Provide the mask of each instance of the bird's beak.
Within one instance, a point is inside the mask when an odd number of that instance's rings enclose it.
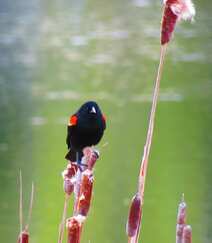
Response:
[[[92,113],[96,114],[96,110],[94,106],[93,106],[90,112],[91,113]]]

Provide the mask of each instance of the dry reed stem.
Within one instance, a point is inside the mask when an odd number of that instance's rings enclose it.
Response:
[[[137,224],[137,229],[135,234],[133,235],[129,235],[128,233],[128,242],[133,243],[137,243],[138,241],[141,224],[143,201],[144,195],[145,183],[150,152],[152,141],[154,126],[155,116],[157,104],[159,93],[160,84],[161,76],[163,68],[167,45],[165,44],[166,45],[161,45],[160,58],[157,74],[154,87],[152,105],[150,115],[148,128],[147,132],[146,141],[144,147],[143,155],[140,168],[138,184],[138,194],[140,198],[141,202],[141,205],[139,213],[136,218]],[[130,218],[128,218],[128,226],[130,222]]]
[[[19,176],[19,185],[20,191],[19,206],[19,214],[20,228],[20,232],[22,232],[23,228],[23,196],[22,181],[22,174],[20,169]]]
[[[67,208],[68,202],[70,198],[70,195],[66,194],[65,195],[64,206],[63,211],[62,220],[60,224],[59,230],[58,243],[62,243],[64,234],[64,230],[66,219],[67,212]]]
[[[19,176],[19,182],[20,192],[19,207],[19,213],[20,229],[20,233],[19,242],[22,243],[23,243],[23,239],[22,235],[23,229],[23,194],[22,179],[22,174],[20,169]]]
[[[136,237],[135,236],[133,237],[128,237],[128,243],[135,243]]]
[[[152,104],[149,121],[145,145],[144,146],[143,156],[141,162],[138,184],[138,193],[141,199],[141,211],[143,205],[145,185],[147,171],[148,165],[149,155],[151,147],[153,134],[155,118],[156,109],[158,100],[160,83],[164,62],[167,46],[169,42],[175,27],[177,20],[184,19],[192,19],[195,13],[194,6],[190,0],[186,1],[178,0],[166,0],[164,2],[162,18],[161,27],[161,42],[160,59],[153,95]],[[135,236],[127,236],[131,237],[130,242],[134,242],[134,238],[136,238],[135,242],[137,243],[138,241],[141,224],[142,215],[140,215],[139,221],[137,227],[137,231]]]
[[[144,150],[142,159],[140,169],[138,184],[138,193],[141,199],[141,209],[142,211],[143,203],[144,193],[146,177],[148,165],[149,157],[152,141],[154,126],[156,110],[159,93],[160,83],[163,68],[166,51],[167,46],[166,44],[161,46],[160,56],[160,60],[158,68],[157,75],[154,88],[152,105],[150,115],[148,128],[145,145],[144,146]],[[138,242],[141,224],[141,221],[142,215],[140,212],[140,215],[138,219],[138,224],[135,236],[129,237],[131,239],[129,239],[131,243],[135,242],[136,243]]]
[[[20,192],[19,207],[19,211],[20,229],[20,233],[18,237],[18,243],[28,243],[29,241],[29,233],[28,231],[31,218],[32,212],[33,203],[34,199],[34,185],[32,181],[32,186],[30,200],[28,215],[28,218],[27,223],[23,230],[23,191],[22,180],[22,176],[21,169],[19,175]]]
[[[30,201],[29,209],[28,214],[28,218],[27,223],[25,227],[26,230],[30,229],[29,228],[30,221],[31,221],[32,212],[34,197],[34,183],[32,182],[31,192]]]
[[[159,91],[161,76],[163,68],[167,45],[166,44],[161,46],[160,57],[160,61],[159,63],[157,75],[154,88],[152,105],[150,115],[148,129],[147,133],[146,142],[144,146],[144,150],[142,159],[141,164],[139,178],[138,187],[138,191],[141,197],[141,198],[143,202],[143,197],[145,186],[145,180],[147,172],[148,163],[150,150],[151,148],[153,132],[154,128],[155,116],[157,104],[159,93]]]
[[[160,59],[155,85],[153,96],[152,105],[150,115],[148,130],[147,134],[146,141],[144,148],[143,156],[141,164],[140,171],[138,187],[138,191],[141,196],[142,200],[143,198],[144,191],[145,185],[145,180],[148,163],[149,156],[152,140],[154,125],[155,116],[158,98],[159,92],[160,83],[163,67],[166,52],[167,46],[168,43],[170,39],[168,39],[167,42],[161,45],[160,58]],[[184,6],[179,14],[179,17],[177,14],[177,18],[180,19],[180,16],[184,14],[185,10],[186,12],[188,11],[187,15],[189,14],[192,18],[195,13],[194,9],[190,10],[188,6]],[[167,17],[166,12],[165,12],[167,7],[166,5],[166,1],[163,7],[162,21],[161,26],[161,35],[162,37],[163,33],[165,27],[163,25],[164,21]],[[173,24],[171,21],[173,20],[173,16],[168,16],[170,21],[167,25],[166,27]],[[173,33],[175,24],[174,22],[174,26],[172,26],[171,30],[167,29],[165,30]],[[171,2],[171,0],[169,4],[173,4]],[[183,3],[178,3],[181,4]],[[193,4],[192,7],[193,9]]]

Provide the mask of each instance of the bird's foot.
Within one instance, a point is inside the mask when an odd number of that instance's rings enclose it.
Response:
[[[87,164],[82,163],[78,163],[77,161],[77,165],[80,171],[81,172],[82,172],[88,167]]]

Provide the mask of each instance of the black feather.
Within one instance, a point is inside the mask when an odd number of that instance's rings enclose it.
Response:
[[[69,150],[65,157],[67,160],[74,161],[78,160],[80,161],[83,155],[82,151],[84,147],[95,145],[99,143],[104,133],[105,127],[106,129],[106,124],[101,111],[97,103],[93,101],[89,101],[89,102],[84,103],[74,115],[76,115],[77,119],[77,124],[75,125],[68,125],[67,130],[66,144],[67,144]]]

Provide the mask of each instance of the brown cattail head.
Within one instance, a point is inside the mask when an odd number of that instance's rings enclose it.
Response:
[[[164,44],[169,42],[170,40],[175,27],[177,19],[177,15],[174,14],[169,6],[169,5],[166,4],[164,8],[164,13],[162,22],[161,37],[161,44],[164,45]]]
[[[141,215],[142,214],[141,201],[140,195],[137,193],[132,199],[132,200],[128,217],[127,227],[126,228],[126,232],[129,237],[134,237],[138,229]]]
[[[195,9],[193,4],[191,0],[164,0],[164,11],[162,20],[161,35],[161,44],[163,45],[169,42],[171,38],[173,32],[177,21],[182,19],[186,20],[187,19],[193,19],[193,18],[195,14]]]
[[[67,220],[66,226],[67,226],[68,235],[67,239],[67,243],[80,243],[80,238],[82,222],[84,221],[84,217],[77,215],[79,216],[72,217],[68,219]]]
[[[190,225],[186,225],[183,229],[183,239],[182,243],[192,243],[192,229]]]
[[[183,230],[185,226],[184,224],[177,224],[176,229],[176,243],[182,243],[183,235]]]
[[[76,163],[71,162],[69,163],[68,163],[67,167],[62,173],[62,175],[64,179],[67,178],[71,179],[74,175],[75,176],[76,173],[78,168]]]
[[[94,180],[92,171],[87,169],[82,174],[81,185],[80,190],[78,203],[77,208],[77,213],[81,215],[86,216],[88,212],[89,211],[92,194],[93,182]]]
[[[84,156],[84,158],[86,161],[85,163],[87,164],[87,168],[90,170],[92,170],[96,162],[99,157],[99,153],[98,151],[93,149],[89,147],[85,147],[87,148],[84,148],[83,152]]]
[[[66,194],[71,195],[72,191],[73,193],[74,188],[74,184],[76,180],[75,176],[78,168],[76,163],[71,163],[73,162],[69,163],[68,162],[67,168],[63,171],[62,175],[64,180],[64,190]]]
[[[90,156],[92,152],[93,151],[91,147],[86,147],[83,149],[83,153],[85,157],[90,157]]]
[[[29,233],[28,232],[24,230],[24,232],[23,230],[19,236],[18,241],[18,243],[28,243],[29,241]]]
[[[99,155],[97,151],[92,151],[92,153],[90,157],[87,162],[88,169],[91,170],[92,170],[96,162],[99,157]]]
[[[66,178],[64,180],[64,190],[66,194],[71,195],[72,191],[73,193],[74,187],[74,183],[72,179]]]

